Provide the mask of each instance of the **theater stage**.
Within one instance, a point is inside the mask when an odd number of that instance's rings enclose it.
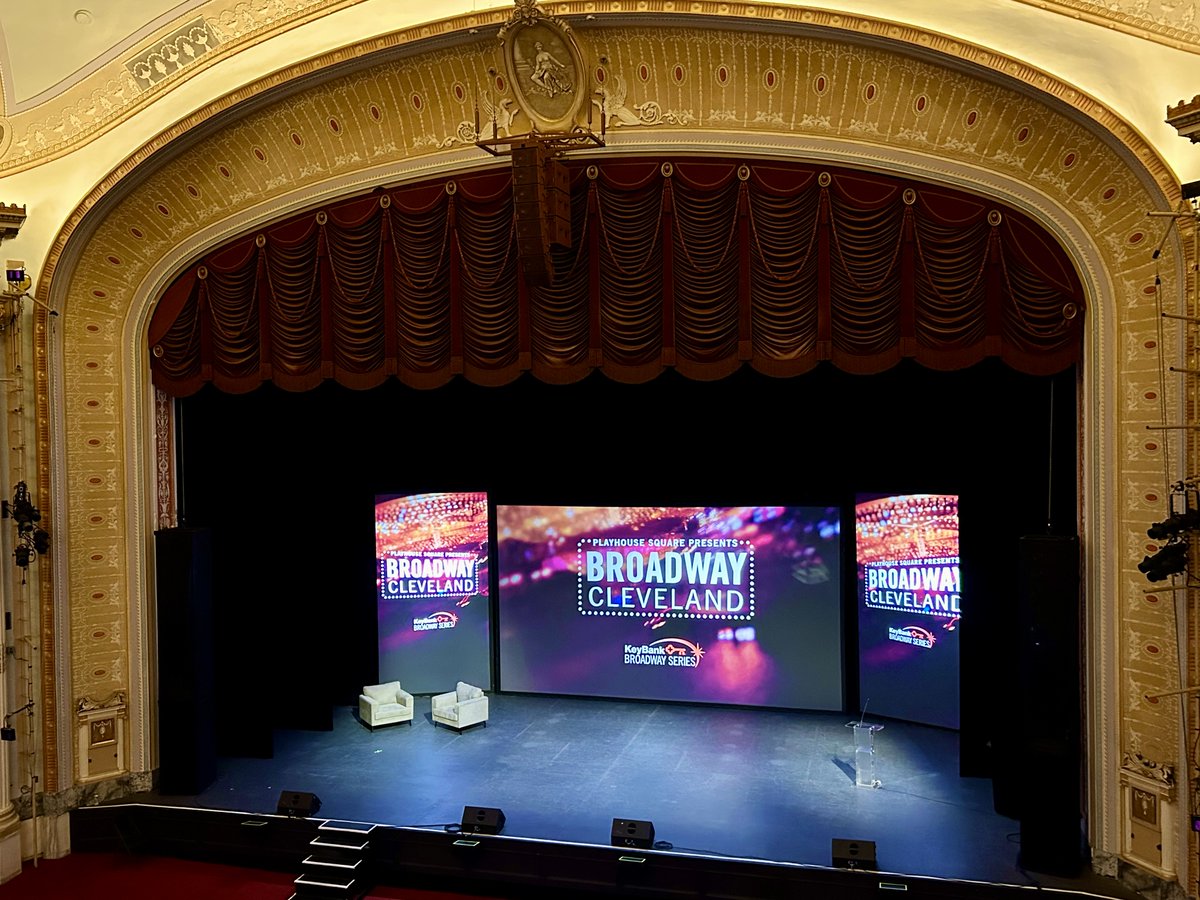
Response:
[[[1068,890],[1115,897],[1136,896],[1117,880],[1093,875],[1085,863],[1076,878],[1024,870],[1020,863],[1019,822],[995,813],[991,779],[960,777],[957,732],[874,718],[884,726],[875,739],[876,789],[855,786],[854,736],[845,714],[743,709],[492,693],[489,723],[460,734],[430,722],[430,697],[418,696],[414,722],[368,731],[350,706],[335,708],[332,731],[276,731],[273,759],[219,759],[216,780],[197,796],[138,795],[121,802],[274,815],[282,791],[310,792],[322,801],[316,818],[422,829],[438,836],[460,824],[465,806],[498,808],[505,815],[502,837],[611,846],[613,818],[652,822],[656,851],[713,859],[761,860],[816,869],[832,868],[833,840],[874,841],[878,871],[931,879]],[[270,703],[270,690],[245,702]]]

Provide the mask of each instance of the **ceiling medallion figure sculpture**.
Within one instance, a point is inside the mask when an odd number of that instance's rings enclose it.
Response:
[[[524,134],[499,134],[510,129],[515,115],[506,111],[503,102],[487,103],[491,121],[476,129],[478,146],[495,155],[505,155],[515,145],[535,141],[556,150],[603,146],[604,117],[602,113],[599,135],[592,130],[592,107],[584,55],[569,25],[557,17],[543,13],[532,0],[516,0],[516,9],[498,33],[506,74],[517,108],[530,122],[530,130]],[[586,106],[586,122],[580,120]],[[490,130],[490,138],[483,136]]]

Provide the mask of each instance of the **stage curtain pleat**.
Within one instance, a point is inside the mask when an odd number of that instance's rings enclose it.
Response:
[[[900,360],[900,325],[901,291],[900,266],[902,230],[907,209],[899,201],[900,188],[896,185],[881,185],[862,178],[849,177],[832,181],[829,193],[831,262],[830,267],[831,295],[832,359],[839,368],[856,373],[873,373],[889,368]]]
[[[436,387],[451,378],[450,275],[451,258],[450,231],[451,198],[439,185],[439,190],[424,192],[429,195],[393,199],[387,211],[392,238],[392,257],[387,263],[392,267],[397,353],[395,366],[398,379],[415,387]],[[404,198],[413,205],[403,205]]]
[[[668,191],[667,179],[653,175],[625,184],[601,170],[598,187],[597,224],[600,234],[599,286],[600,298],[600,339],[603,371],[614,379],[631,383],[648,381],[662,371],[661,350],[663,342],[663,213]]]
[[[987,265],[993,229],[987,223],[985,210],[981,209],[973,221],[939,222],[919,203],[914,214],[914,288],[916,359],[930,368],[953,369],[977,362],[984,354],[987,323],[985,314]]]
[[[385,243],[384,212],[377,201],[347,207],[336,216],[331,213],[327,223],[322,224],[332,287],[329,302],[333,340],[334,379],[347,388],[364,389],[376,386],[386,378],[386,361],[384,268],[388,263]]]
[[[764,374],[783,377],[801,374],[821,362],[818,352],[818,228],[822,193],[816,189],[815,172],[800,180],[776,178],[783,173],[756,169],[749,182],[749,214],[753,363]]]
[[[485,385],[499,385],[513,380],[519,375],[518,300],[519,255],[512,192],[508,185],[501,182],[489,191],[460,189],[456,196],[457,204],[456,232],[462,250],[459,262],[461,274],[461,323],[462,351],[461,370],[472,382]]]
[[[175,278],[157,304],[149,329],[154,383],[167,393],[184,397],[208,382],[227,392],[246,392],[269,380],[288,391],[308,390],[326,380],[365,390],[393,376],[414,387],[434,388],[459,375],[484,386],[505,384],[528,372],[547,383],[573,383],[596,371],[628,384],[648,381],[669,367],[693,379],[720,379],[745,364],[771,376],[796,376],[824,362],[854,373],[878,373],[909,357],[933,369],[959,370],[993,356],[1028,374],[1053,374],[1079,361],[1084,306],[1080,283],[1068,256],[1044,229],[1015,210],[948,188],[872,173],[802,163],[637,159],[575,165],[570,159],[570,245],[548,245],[546,279],[527,277],[509,168],[373,192],[282,222],[215,249]]]
[[[739,308],[738,219],[739,183],[731,167],[678,165],[673,174],[673,239],[676,369],[682,374],[697,379],[723,378],[740,366],[737,353]]]
[[[235,259],[229,266],[210,265],[205,280],[204,300],[208,315],[201,318],[200,329],[203,338],[206,329],[210,332],[211,340],[201,342],[200,348],[210,357],[201,361],[211,367],[213,383],[222,390],[233,394],[251,390],[260,383],[259,330],[261,326],[258,307],[254,300],[260,275],[257,250]]]
[[[325,308],[332,305],[332,297],[322,298],[322,265],[321,232],[315,217],[309,217],[307,227],[288,234],[268,237],[263,248],[270,301],[272,341],[272,366],[275,383],[285,390],[301,391],[313,388],[322,381],[322,343]]]

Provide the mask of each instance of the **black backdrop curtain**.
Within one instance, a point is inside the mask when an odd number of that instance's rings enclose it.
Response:
[[[1024,375],[993,358],[958,372],[941,372],[907,361],[874,376],[854,375],[826,363],[800,378],[772,378],[745,368],[717,381],[697,381],[669,371],[644,385],[623,384],[598,373],[574,384],[554,386],[527,375],[506,386],[487,387],[459,378],[436,390],[413,389],[393,379],[372,390],[351,390],[330,382],[302,394],[267,385],[245,394],[225,394],[211,385],[180,401],[181,508],[184,525],[212,528],[219,749],[226,755],[269,755],[272,727],[327,728],[333,704],[354,704],[359,688],[376,678],[373,503],[374,494],[485,489],[494,503],[709,505],[834,503],[849,509],[856,491],[943,491],[961,494],[962,551],[967,610],[962,629],[962,757],[964,774],[988,775],[991,736],[1009,724],[1006,701],[1016,680],[1016,553],[1020,535],[1074,531],[1077,508],[1075,370],[1049,376]],[[847,659],[852,670],[856,603],[846,597]],[[847,685],[848,708],[858,708],[853,670]]]

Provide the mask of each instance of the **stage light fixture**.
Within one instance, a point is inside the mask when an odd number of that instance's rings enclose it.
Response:
[[[1169,500],[1169,516],[1162,521],[1153,523],[1147,531],[1148,536],[1157,541],[1168,540],[1200,527],[1200,502],[1197,498],[1197,489],[1193,480],[1175,482],[1171,489]]]
[[[1155,553],[1144,557],[1137,567],[1151,582],[1163,581],[1172,576],[1181,573],[1187,568],[1188,560],[1188,545],[1186,540],[1175,539],[1166,544]]]
[[[1146,531],[1149,537],[1163,544],[1155,553],[1146,555],[1137,568],[1152,582],[1158,582],[1183,572],[1187,569],[1190,538],[1192,533],[1200,528],[1200,499],[1195,478],[1190,478],[1171,484],[1169,500],[1169,515],[1162,521],[1153,523]]]
[[[37,507],[33,505],[26,483],[22,481],[15,486],[13,501],[0,500],[0,518],[10,518],[15,521],[17,529],[17,541],[13,552],[15,563],[24,572],[35,559],[48,553],[50,548],[50,534],[39,525],[41,514]]]
[[[1182,514],[1174,514],[1160,522],[1153,523],[1147,531],[1148,536],[1155,540],[1166,540],[1179,535],[1184,532],[1200,526],[1200,513],[1192,510]]]
[[[33,715],[32,710],[34,706],[34,701],[30,700],[21,707],[10,712],[3,717],[3,725],[0,729],[0,741],[10,742],[16,740],[16,732],[15,728],[11,726],[10,721],[13,717],[21,713],[28,711],[30,716]]]

